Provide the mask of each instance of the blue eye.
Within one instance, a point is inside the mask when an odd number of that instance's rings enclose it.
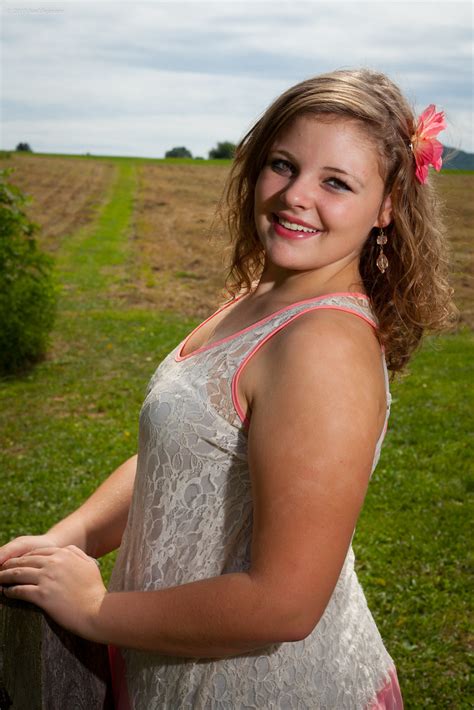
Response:
[[[332,187],[335,187],[336,190],[341,191],[351,191],[351,188],[343,181],[338,178],[329,178],[326,182],[327,184],[331,184]]]
[[[295,170],[293,165],[289,161],[279,158],[281,159],[277,158],[270,161],[270,165],[273,170],[278,173],[284,173],[288,171],[294,174]]]

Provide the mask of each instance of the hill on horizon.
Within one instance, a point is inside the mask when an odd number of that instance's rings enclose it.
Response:
[[[474,170],[474,154],[470,153],[448,146],[443,146],[443,156],[442,154],[443,166],[447,169]]]

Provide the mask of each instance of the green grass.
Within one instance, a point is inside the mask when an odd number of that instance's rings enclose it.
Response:
[[[474,486],[468,444],[473,429],[472,394],[468,386],[473,378],[474,345],[471,333],[466,331],[457,335],[429,340],[414,359],[409,376],[392,386],[393,401],[389,429],[379,464],[374,474],[354,542],[359,577],[368,598],[369,604],[389,651],[396,661],[408,708],[467,708],[473,706],[467,695],[469,667],[467,652],[471,587],[469,577],[468,542],[472,537],[471,520]]]
[[[4,380],[0,388],[0,405],[2,413],[0,498],[2,502],[0,542],[5,542],[16,535],[43,531],[80,504],[105,477],[124,460],[136,452],[138,415],[147,383],[158,363],[184,336],[192,324],[171,315],[155,315],[141,311],[116,312],[105,309],[97,312],[85,312],[75,319],[63,314],[57,324],[56,340],[61,342],[61,354],[41,364],[30,374],[22,378]],[[109,563],[105,568],[106,576],[111,572]]]
[[[50,356],[29,374],[0,381],[2,473],[0,480],[1,519],[0,544],[21,533],[40,533],[77,506],[115,467],[137,450],[138,416],[146,385],[157,364],[195,324],[175,314],[122,306],[113,295],[127,278],[128,246],[133,212],[136,164],[127,159],[117,162],[116,178],[96,223],[64,239],[58,260],[58,277],[63,287]],[[467,573],[467,548],[472,535],[468,527],[474,487],[468,452],[469,435],[472,430],[472,398],[469,387],[472,381],[473,341],[471,333],[467,331],[428,341],[413,361],[410,376],[393,385],[392,414],[380,462],[371,483],[354,542],[359,576],[387,648],[395,660],[407,708],[472,708],[468,682],[468,612],[471,592]],[[102,566],[107,579],[114,559],[111,554]]]

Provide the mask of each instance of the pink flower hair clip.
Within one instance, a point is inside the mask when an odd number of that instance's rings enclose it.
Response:
[[[436,113],[436,108],[434,104],[430,104],[420,115],[418,119],[415,131],[411,139],[410,145],[416,162],[416,177],[420,183],[425,184],[428,176],[428,166],[431,165],[439,172],[442,166],[442,161],[443,145],[435,138],[439,133],[446,128],[445,113],[441,112]]]

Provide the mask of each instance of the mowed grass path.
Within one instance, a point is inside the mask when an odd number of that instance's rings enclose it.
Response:
[[[70,236],[64,241],[57,260],[61,281],[71,297],[66,300],[69,306],[75,308],[79,305],[84,309],[96,308],[106,300],[110,286],[123,278],[128,250],[128,232],[133,212],[136,177],[136,167],[131,163],[122,163],[116,166],[115,178],[109,188],[107,199],[95,222]]]
[[[64,238],[57,254],[59,279],[63,287],[59,312],[49,358],[28,375],[0,383],[2,474],[0,481],[1,519],[0,543],[24,532],[39,533],[76,507],[118,464],[136,451],[138,415],[146,385],[158,363],[195,323],[172,313],[131,307],[119,297],[127,287],[130,242],[138,164],[117,161],[115,176],[96,219],[85,228]],[[473,484],[469,469],[468,437],[472,427],[472,403],[468,386],[472,378],[473,345],[471,332],[465,331],[428,342],[413,362],[410,376],[392,387],[394,399],[389,429],[378,468],[371,483],[354,542],[360,579],[388,649],[396,663],[407,708],[470,708],[468,656],[470,584],[467,576],[466,543],[470,538],[468,526]],[[108,578],[113,555],[102,566]]]

